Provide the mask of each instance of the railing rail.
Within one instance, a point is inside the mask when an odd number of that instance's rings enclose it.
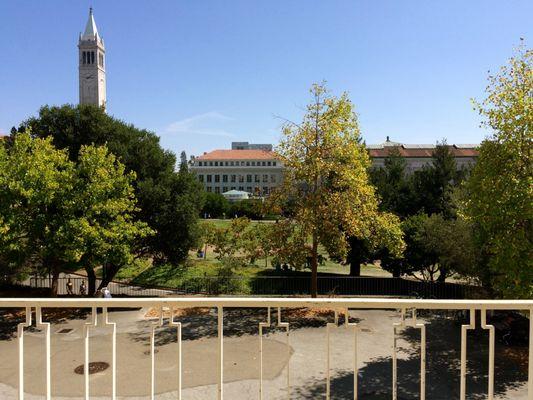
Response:
[[[326,362],[327,380],[325,393],[326,399],[330,399],[330,337],[329,330],[339,325],[339,312],[345,312],[345,327],[353,329],[354,339],[353,359],[354,363],[354,384],[353,399],[358,399],[357,354],[357,342],[358,324],[349,320],[348,310],[364,309],[401,310],[400,319],[391,326],[394,332],[393,355],[393,364],[392,399],[397,400],[397,377],[396,346],[397,330],[406,326],[411,326],[421,331],[420,352],[420,399],[425,400],[426,384],[426,326],[424,320],[417,318],[417,310],[467,310],[470,315],[470,323],[461,325],[461,336],[460,400],[466,400],[467,350],[467,331],[476,327],[476,313],[481,315],[480,327],[489,333],[489,349],[487,399],[494,400],[494,363],[495,331],[494,326],[487,322],[487,313],[494,310],[516,310],[529,313],[530,321],[533,314],[533,300],[443,300],[364,298],[244,298],[227,297],[217,298],[181,297],[179,298],[153,298],[149,299],[131,298],[96,299],[70,298],[53,299],[47,298],[0,298],[0,308],[17,308],[25,310],[26,320],[18,326],[19,349],[19,399],[24,400],[24,330],[32,325],[32,315],[35,311],[36,326],[44,329],[46,353],[46,400],[51,399],[50,348],[50,323],[42,320],[42,310],[50,308],[85,308],[91,310],[91,316],[84,329],[85,347],[85,398],[89,400],[89,381],[88,377],[90,330],[101,325],[112,327],[112,383],[111,398],[116,399],[116,323],[110,321],[109,312],[116,307],[125,308],[150,307],[158,311],[158,320],[153,323],[150,346],[151,366],[151,398],[154,399],[155,371],[154,328],[163,325],[164,309],[170,310],[169,325],[175,327],[177,336],[179,381],[177,398],[181,400],[181,380],[182,366],[181,339],[182,327],[179,320],[175,320],[174,310],[193,307],[209,307],[217,310],[217,332],[218,354],[217,360],[218,400],[224,399],[224,309],[239,308],[262,308],[268,310],[267,321],[258,324],[258,331],[261,335],[258,351],[261,370],[259,398],[263,397],[263,381],[262,366],[263,360],[262,329],[272,326],[270,310],[278,307],[277,326],[286,329],[288,347],[289,343],[290,323],[283,321],[282,313],[291,308],[326,308],[334,311],[334,322],[327,324],[327,354]],[[529,357],[528,399],[533,399],[533,346],[530,338]],[[287,398],[291,399],[291,382],[287,368]],[[529,337],[533,339],[533,323],[529,323]],[[97,312],[101,307],[103,315],[102,322],[97,317]]]

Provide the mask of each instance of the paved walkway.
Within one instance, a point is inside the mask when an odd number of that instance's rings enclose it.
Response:
[[[290,345],[292,351],[289,359],[283,332],[274,330],[264,337],[265,371],[264,399],[287,399],[285,390],[287,366],[290,366],[292,399],[324,399],[325,387],[326,346],[324,320],[310,324],[291,323]],[[397,312],[368,310],[353,312],[352,317],[360,319],[358,357],[360,396],[366,400],[391,399],[391,371],[392,323],[398,320]],[[259,384],[259,370],[257,325],[265,316],[230,312],[225,317],[224,362],[224,393],[227,400],[246,400],[258,398]],[[110,313],[110,319],[117,323],[117,394],[120,399],[148,399],[150,391],[150,371],[149,338],[152,323],[144,318],[147,309]],[[217,363],[216,314],[182,318],[183,328],[183,398],[187,400],[216,399]],[[448,320],[438,320],[428,325],[428,355],[427,398],[433,400],[448,400],[457,398],[459,378],[458,364],[460,328]],[[82,328],[86,320],[70,320],[52,326],[52,365],[53,399],[81,399],[83,392],[83,376],[73,373],[74,368],[83,363],[83,349]],[[352,399],[353,335],[351,331],[342,326],[332,332],[332,399]],[[159,400],[176,398],[177,356],[175,328],[165,327],[158,330],[156,335],[156,396]],[[418,332],[408,329],[400,340],[399,369],[399,400],[417,399],[419,366],[418,349]],[[42,335],[38,332],[27,332],[25,342],[26,398],[30,400],[42,399],[44,384],[44,353]],[[502,356],[505,349],[498,348],[496,359],[497,374],[496,399],[526,400],[527,371],[522,371],[513,360]],[[469,366],[472,371],[468,382],[469,398],[482,398],[486,390],[486,335],[478,337],[473,332],[469,344]],[[0,341],[0,399],[15,400],[18,383],[17,340]],[[103,327],[91,329],[91,361],[110,361],[111,338],[109,330]],[[108,399],[110,394],[110,369],[91,376],[91,399]],[[62,329],[73,329],[65,334],[56,333]]]

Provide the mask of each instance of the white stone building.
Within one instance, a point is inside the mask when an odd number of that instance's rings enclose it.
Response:
[[[260,149],[233,149],[231,150],[215,150],[204,154],[192,160],[191,170],[196,174],[199,181],[203,184],[206,191],[217,193],[224,193],[234,190],[247,192],[255,196],[268,196],[272,190],[282,182],[283,176],[283,165],[272,151]]]
[[[80,104],[93,104],[101,107],[106,108],[106,94],[105,49],[104,42],[97,29],[92,10],[90,7],[89,17],[83,34],[80,34],[78,43],[79,55],[79,100]]]

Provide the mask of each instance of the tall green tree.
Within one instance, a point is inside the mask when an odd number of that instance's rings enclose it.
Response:
[[[361,142],[359,128],[353,105],[345,94],[338,98],[328,94],[325,87],[321,85],[314,85],[311,90],[312,100],[301,123],[288,122],[284,127],[282,140],[277,150],[286,168],[282,187],[272,198],[286,205],[288,197],[294,201],[294,214],[290,219],[304,236],[310,238],[311,282],[311,295],[316,297],[317,293],[318,245],[322,244],[331,257],[345,257],[347,250],[347,237],[353,236],[375,241],[386,235],[379,235],[387,228],[397,240],[388,241],[395,252],[401,253],[403,244],[397,218],[391,214],[380,214],[374,187],[370,184],[367,171],[370,163],[368,153]]]
[[[52,294],[56,294],[59,274],[83,268],[88,272],[90,294],[95,290],[95,267],[108,264],[113,272],[131,262],[133,257],[132,249],[136,241],[152,233],[145,223],[133,219],[135,200],[132,184],[135,173],[125,173],[125,168],[105,147],[81,146],[78,163],[71,162],[66,151],[54,149],[51,139],[32,139],[28,133],[14,135],[11,147],[7,149],[3,147],[0,153],[0,164],[4,167],[0,173],[0,219],[3,223],[2,230],[7,230],[7,234],[0,239],[0,258],[8,263],[1,268],[29,272],[26,267],[31,267],[33,271],[42,273],[51,272],[53,277]]]
[[[415,213],[419,212],[423,212],[427,214],[441,214],[447,218],[451,218],[455,217],[451,197],[454,189],[461,181],[465,171],[459,170],[453,154],[447,144],[444,138],[436,147],[432,154],[432,160],[431,165],[425,167],[421,170],[414,173],[412,179],[413,179],[412,188],[414,196],[414,202],[416,209]]]
[[[533,51],[521,48],[516,56],[510,59],[509,64],[503,67],[498,75],[490,76],[485,100],[475,105],[480,114],[484,118],[483,125],[491,129],[492,135],[482,143],[479,149],[480,154],[477,162],[466,185],[468,192],[464,215],[474,224],[476,241],[482,252],[481,263],[482,275],[487,283],[499,295],[512,298],[533,298],[533,160],[532,156],[533,142]]]
[[[184,170],[176,173],[176,158],[174,154],[161,148],[158,137],[153,133],[133,126],[106,114],[101,108],[90,105],[64,105],[60,107],[45,106],[41,108],[37,117],[29,118],[20,125],[19,131],[31,130],[33,136],[41,138],[52,137],[54,145],[60,149],[67,149],[71,160],[77,161],[82,145],[105,145],[129,171],[135,172],[136,178],[134,185],[138,206],[135,216],[149,225],[157,234],[153,237],[148,237],[141,243],[136,251],[153,255],[155,262],[179,262],[186,256],[192,243],[196,242],[198,233],[197,220],[203,201],[202,187]]]
[[[385,159],[383,168],[372,168],[370,171],[371,182],[375,185],[381,200],[380,207],[382,210],[391,212],[403,218],[416,213],[414,201],[414,196],[411,179],[406,170],[406,161],[397,147],[393,147]]]

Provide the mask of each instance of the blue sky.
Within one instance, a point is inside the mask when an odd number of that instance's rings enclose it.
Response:
[[[108,108],[111,115],[160,134],[162,145],[178,153],[183,149],[192,154],[229,146],[231,141],[278,142],[281,122],[277,116],[298,120],[307,101],[311,83],[326,80],[333,93],[348,91],[358,110],[363,136],[367,143],[381,143],[388,134],[393,140],[408,143],[432,143],[444,137],[451,143],[475,143],[482,140],[488,131],[479,128],[479,118],[472,109],[470,98],[483,96],[487,74],[505,63],[523,38],[530,48],[533,31],[533,2],[514,0],[379,1],[295,0],[243,1],[219,0],[178,1],[58,0],[36,1],[0,0],[0,132],[8,132],[11,127],[36,112],[42,104],[76,103],[78,99],[77,40],[86,23],[89,6],[93,6],[97,26],[106,43]]]

